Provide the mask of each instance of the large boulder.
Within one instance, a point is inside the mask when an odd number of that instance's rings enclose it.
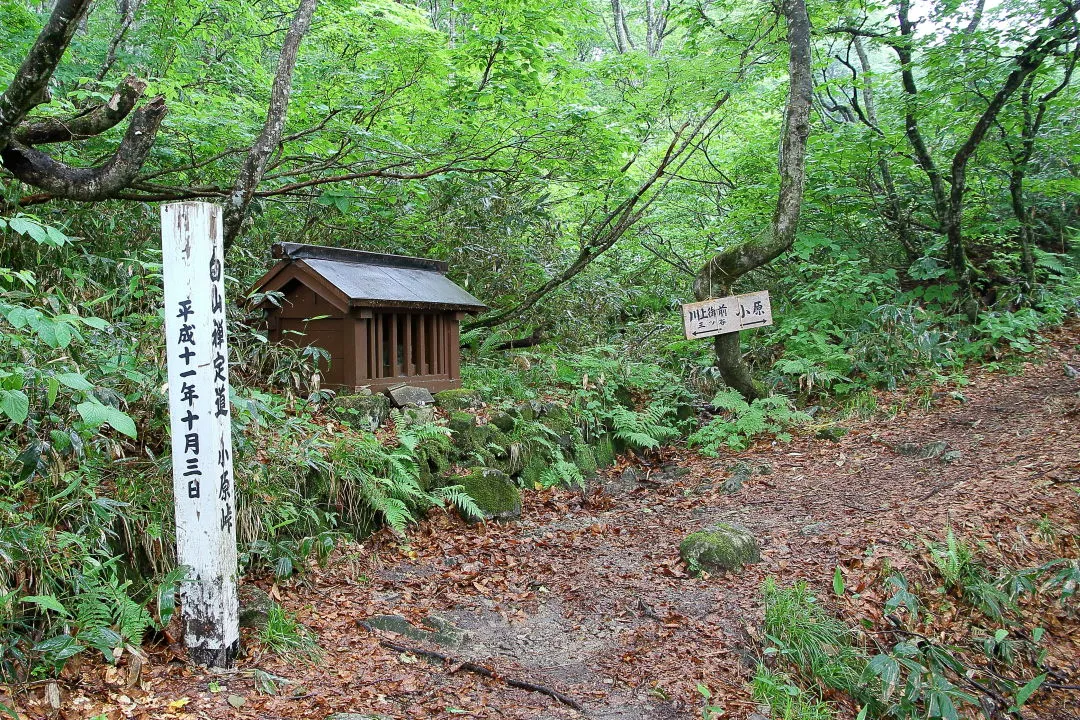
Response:
[[[434,398],[436,405],[446,411],[473,410],[483,406],[483,400],[479,391],[465,388],[445,390],[434,394]]]
[[[331,412],[340,420],[357,429],[371,431],[376,430],[389,417],[390,405],[390,399],[383,395],[373,395],[349,394],[351,395],[337,395],[331,408]]]
[[[726,523],[719,523],[710,529],[693,533],[683,540],[679,547],[681,557],[691,571],[696,574],[702,570],[713,571],[739,570],[745,565],[760,562],[760,549],[757,541],[751,533],[744,528]]]
[[[471,469],[467,475],[451,479],[448,484],[463,486],[466,493],[474,500],[481,513],[481,518],[468,518],[472,520],[496,520],[501,521],[518,519],[521,515],[521,496],[519,490],[505,473],[492,468],[477,467]]]

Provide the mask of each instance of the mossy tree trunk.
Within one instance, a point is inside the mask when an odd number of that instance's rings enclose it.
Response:
[[[785,115],[780,163],[780,187],[771,229],[768,234],[722,250],[709,260],[694,279],[694,295],[699,300],[730,294],[736,282],[745,274],[768,263],[788,250],[794,242],[802,203],[805,181],[805,161],[813,86],[812,78],[810,25],[804,0],[784,0],[782,10],[787,22],[789,53],[789,72],[790,86]],[[725,382],[749,401],[760,396],[740,351],[739,332],[716,336],[715,343],[717,365]]]

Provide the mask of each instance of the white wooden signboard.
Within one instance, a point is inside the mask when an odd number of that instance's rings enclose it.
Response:
[[[686,339],[692,339],[713,336],[772,324],[772,315],[768,290],[704,301],[682,306],[685,333]]]
[[[193,662],[218,667],[230,666],[238,648],[238,623],[235,497],[233,475],[223,270],[222,209],[210,203],[188,202],[161,206],[165,319],[178,563],[189,568],[188,580],[181,589],[184,638]]]

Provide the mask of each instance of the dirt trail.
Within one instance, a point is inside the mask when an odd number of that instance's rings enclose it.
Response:
[[[1080,328],[1075,324],[1045,351],[1046,362],[1014,377],[984,374],[962,390],[964,401],[943,394],[929,410],[915,409],[888,420],[844,423],[850,432],[838,441],[807,438],[714,460],[683,450],[666,453],[667,471],[642,469],[635,484],[618,467],[604,476],[609,489],[584,505],[580,494],[562,491],[527,494],[521,523],[470,527],[446,515],[434,515],[413,537],[405,553],[389,535],[375,538],[340,555],[332,565],[309,575],[309,585],[278,590],[283,603],[319,634],[326,658],[317,668],[289,664],[266,654],[245,657],[238,673],[215,677],[156,656],[146,675],[149,693],[106,686],[99,670],[84,672],[86,707],[101,712],[104,699],[119,712],[108,717],[325,718],[333,712],[377,713],[394,718],[455,717],[623,720],[700,717],[699,682],[708,686],[730,717],[746,717],[755,710],[745,682],[752,669],[753,636],[761,621],[760,590],[766,576],[827,586],[838,563],[855,575],[885,558],[902,571],[923,537],[941,537],[947,523],[971,537],[993,538],[1017,557],[1039,554],[1032,527],[1043,516],[1074,531],[1080,521],[1075,488],[1080,471],[1080,381],[1064,372],[1065,362],[1080,368]],[[453,622],[468,633],[461,644],[435,650],[488,665],[506,676],[550,686],[582,702],[584,715],[551,699],[462,671],[454,673],[379,646],[380,637],[417,646],[415,640],[358,627],[357,620],[380,614],[400,614],[418,628],[431,616]],[[763,561],[736,575],[690,578],[678,559],[677,544],[685,535],[721,520],[741,523],[761,540]],[[255,666],[294,680],[299,699],[256,694],[250,672]],[[1077,681],[1080,638],[1055,637],[1051,657]],[[735,459],[759,469],[735,493],[725,494],[723,484]],[[1080,695],[1061,698],[1063,719]],[[246,698],[238,710],[226,703],[230,693]],[[208,692],[211,679],[222,689]]]

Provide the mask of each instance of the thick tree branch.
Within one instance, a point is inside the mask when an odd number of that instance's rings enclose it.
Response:
[[[224,212],[224,245],[226,252],[241,233],[242,226],[257,187],[264,175],[268,159],[279,145],[283,131],[292,87],[292,77],[301,41],[308,31],[318,0],[302,0],[283,42],[269,103],[266,120],[263,130],[251,148],[240,171]]]
[[[49,19],[17,71],[11,83],[0,97],[0,151],[8,146],[17,127],[31,109],[46,97],[48,83],[55,69],[68,46],[81,18],[89,7],[91,0],[58,0]]]
[[[125,136],[112,156],[102,165],[92,168],[76,168],[56,160],[41,151],[14,142],[0,154],[3,164],[17,179],[41,189],[53,197],[81,201],[94,201],[113,197],[132,182],[149,154],[162,120],[167,111],[164,98],[159,96],[134,112]]]
[[[147,83],[129,75],[121,83],[107,102],[73,118],[68,119],[50,118],[28,121],[19,126],[14,135],[14,141],[24,145],[33,145],[73,141],[96,136],[120,123],[132,110],[145,89]]]
[[[695,123],[686,122],[675,133],[657,167],[631,194],[610,211],[591,230],[587,239],[574,261],[561,272],[530,292],[516,305],[488,315],[464,326],[463,331],[498,325],[529,310],[548,294],[564,285],[586,269],[592,261],[615,245],[632,226],[637,223],[698,146],[700,134],[707,136],[716,130],[718,123],[708,127],[713,117],[730,98],[730,93],[724,92],[707,113]],[[654,187],[663,179],[658,188]]]

